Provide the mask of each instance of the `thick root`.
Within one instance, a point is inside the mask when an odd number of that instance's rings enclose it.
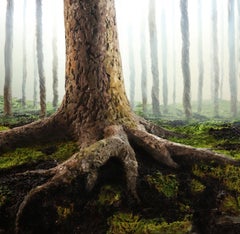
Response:
[[[127,131],[130,139],[136,144],[140,147],[144,148],[151,155],[158,161],[166,165],[175,168],[178,166],[174,160],[178,162],[178,164],[187,164],[196,162],[203,161],[208,163],[214,161],[220,164],[227,164],[240,165],[240,162],[233,159],[224,155],[216,153],[207,149],[197,148],[177,143],[172,142],[162,138],[158,137],[143,130],[133,129],[128,129]]]
[[[52,116],[23,126],[0,132],[0,153],[20,146],[30,145],[34,143],[44,142],[49,141],[49,139],[53,140],[66,138],[67,134],[66,135],[66,131],[63,131],[63,127],[64,125],[55,120],[55,116],[54,115]]]
[[[49,196],[54,189],[59,186],[69,186],[73,180],[82,175],[87,175],[86,188],[87,190],[91,190],[94,186],[98,177],[98,169],[102,166],[106,164],[109,159],[113,157],[118,158],[122,162],[126,176],[126,181],[127,187],[131,194],[138,200],[136,189],[136,182],[138,174],[138,167],[134,152],[129,143],[126,135],[121,126],[109,126],[105,132],[105,138],[81,150],[63,163],[52,169],[51,168],[49,173],[54,173],[55,175],[46,183],[31,190],[22,203],[19,208],[16,219],[16,232],[21,234],[27,221],[24,217],[26,216],[30,208],[43,197]],[[47,171],[43,171],[44,174],[48,173]]]

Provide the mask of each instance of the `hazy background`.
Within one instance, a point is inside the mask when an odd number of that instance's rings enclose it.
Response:
[[[140,26],[144,21],[146,25],[146,29],[145,33],[147,40],[147,54],[146,52],[148,71],[148,103],[151,103],[151,90],[152,80],[150,68],[149,36],[148,27],[148,0],[116,0],[117,20],[119,33],[119,37],[123,66],[126,89],[129,95],[129,70],[132,69],[129,65],[129,32],[131,32],[134,48],[134,59],[136,74],[136,102],[141,100],[141,78],[140,51],[141,33]],[[160,102],[162,103],[161,89],[162,85],[161,27],[160,29],[162,7],[166,13],[167,31],[167,53],[169,98],[169,103],[172,103],[173,65],[173,50],[175,49],[175,57],[177,90],[177,102],[182,102],[182,89],[181,54],[181,48],[182,44],[180,22],[180,11],[179,0],[157,0],[156,12],[158,25],[157,24],[158,40],[159,67],[160,81]],[[44,62],[46,78],[47,100],[52,101],[52,23],[53,17],[57,17],[57,31],[58,45],[59,67],[59,101],[64,94],[65,62],[64,27],[63,8],[63,0],[43,0],[43,40]],[[213,66],[212,65],[212,36],[211,1],[207,0],[201,0],[203,8],[203,16],[202,21],[203,29],[203,50],[204,72],[204,78],[203,99],[211,99],[211,87]],[[228,38],[227,33],[228,21],[228,0],[217,0],[218,8],[218,24],[219,56],[220,76],[223,77],[223,98],[229,100],[228,61]],[[14,19],[13,71],[13,76],[12,80],[14,97],[21,97],[22,67],[22,46],[23,0],[15,0]],[[197,14],[198,6],[198,0],[189,0],[188,5],[190,36],[190,63],[192,86],[191,96],[193,101],[197,99],[198,65],[198,20]],[[28,0],[26,13],[27,15],[26,37],[27,43],[27,99],[32,99],[33,95],[33,64],[35,28],[35,0]],[[4,77],[4,60],[5,26],[6,0],[0,0],[0,95],[3,95]],[[236,42],[239,42],[239,29],[238,21],[239,17],[235,8],[235,14]],[[236,64],[238,64],[239,53],[237,53],[236,60]],[[236,43],[236,49],[239,50],[239,43]]]

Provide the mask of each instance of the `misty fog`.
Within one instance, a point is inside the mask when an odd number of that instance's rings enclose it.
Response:
[[[234,24],[235,36],[234,40],[235,48],[235,56],[229,55],[228,0],[217,0],[216,10],[218,14],[215,31],[218,34],[213,37],[213,16],[212,1],[206,0],[188,0],[189,40],[190,45],[189,54],[189,61],[191,80],[191,97],[192,101],[198,99],[199,67],[199,40],[201,40],[202,46],[201,54],[203,63],[203,100],[213,100],[214,62],[214,52],[213,43],[217,43],[218,47],[217,55],[219,66],[219,91],[218,95],[220,99],[230,100],[229,67],[235,64],[235,74],[237,82],[239,82],[239,72],[238,68],[240,53],[240,29],[239,25],[240,19],[236,1],[234,11]],[[145,44],[145,52],[147,79],[147,102],[151,104],[152,74],[151,69],[150,46],[148,15],[149,0],[115,0],[116,4],[118,30],[126,90],[129,98],[134,98],[135,102],[142,102],[141,79],[142,66],[141,61],[141,44],[143,40]],[[181,63],[182,53],[181,14],[179,0],[156,0],[156,29],[158,44],[157,52],[158,56],[159,84],[159,96],[160,104],[163,105],[164,98],[163,85],[165,76],[168,89],[167,96],[168,104],[172,103],[175,95],[176,97],[176,103],[182,103],[183,89],[183,79]],[[44,66],[46,78],[46,84],[47,100],[52,101],[53,96],[52,81],[53,83],[52,64],[53,54],[52,50],[53,24],[55,18],[57,23],[55,39],[57,40],[58,60],[58,82],[59,102],[64,94],[65,62],[64,24],[63,9],[63,1],[57,0],[43,0],[43,42]],[[23,0],[14,0],[13,66],[12,89],[13,97],[22,98],[22,90],[23,56],[22,35],[23,37]],[[27,68],[26,95],[28,100],[33,100],[34,74],[34,64],[36,53],[35,37],[36,33],[35,1],[31,0],[27,0],[26,17],[26,30]],[[3,92],[5,71],[4,64],[4,50],[5,38],[6,0],[0,0],[0,96]],[[134,72],[135,80],[134,84],[135,90],[130,92],[132,70]],[[199,16],[199,2],[201,2],[202,13]],[[199,25],[201,28],[202,39],[199,34]],[[240,96],[239,91],[237,95],[239,101]],[[165,30],[164,30],[163,19],[165,22]],[[235,60],[229,63],[231,59]],[[131,97],[130,93],[135,96]],[[177,81],[175,85],[173,81]]]

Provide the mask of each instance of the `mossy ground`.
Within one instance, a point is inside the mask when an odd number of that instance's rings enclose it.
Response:
[[[139,177],[137,183],[137,189],[141,203],[137,204],[129,195],[125,186],[125,179],[122,166],[117,161],[112,160],[105,166],[101,168],[97,185],[91,192],[85,191],[85,177],[77,178],[72,184],[72,188],[63,187],[57,189],[55,198],[49,198],[49,202],[54,200],[54,206],[51,210],[44,208],[41,213],[31,218],[43,219],[46,225],[39,228],[39,232],[64,233],[94,233],[98,234],[105,233],[114,234],[129,233],[155,233],[170,234],[175,233],[179,234],[188,233],[240,233],[240,167],[229,166],[218,166],[213,162],[209,165],[202,163],[184,166],[178,170],[174,170],[161,166],[153,160],[146,157],[145,153],[136,148],[137,157],[139,164]],[[48,176],[16,174],[26,170],[30,170],[53,167],[73,154],[77,149],[77,145],[72,142],[53,142],[45,145],[37,145],[23,148],[19,148],[14,151],[8,152],[0,156],[0,232],[12,233],[15,215],[18,207],[24,197],[30,189],[49,180]],[[237,121],[227,122],[218,120],[203,122],[187,122],[179,120],[175,121],[157,121],[160,125],[186,135],[182,138],[175,138],[171,140],[198,147],[202,147],[226,153],[234,158],[240,158],[240,150],[238,146],[240,125]],[[26,119],[19,122],[14,120],[14,124],[9,123],[5,125],[1,124],[0,130],[5,130],[6,126],[11,127],[29,121]],[[228,222],[218,220],[224,220],[228,217]]]

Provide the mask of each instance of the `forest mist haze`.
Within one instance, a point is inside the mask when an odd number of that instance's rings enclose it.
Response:
[[[217,39],[218,43],[219,81],[219,98],[230,100],[229,79],[229,63],[230,57],[228,47],[228,0],[218,0],[216,8],[218,15],[217,20],[216,37],[213,37],[212,30],[212,23],[213,19],[212,10],[212,1],[206,0],[200,0],[202,7],[202,16],[200,20],[199,15],[199,1],[193,0],[188,0],[190,55],[191,95],[192,100],[197,100],[197,96],[199,69],[198,67],[199,61],[199,21],[201,21],[202,29],[202,42],[203,48],[202,53],[204,74],[203,83],[203,100],[208,100],[212,99],[213,91],[214,67],[213,52],[213,38]],[[148,98],[147,102],[151,104],[151,96],[152,80],[148,21],[148,10],[149,0],[115,0],[116,6],[119,37],[125,83],[128,96],[130,96],[130,79],[131,71],[135,70],[135,94],[134,101],[141,101],[141,58],[140,49],[142,40],[145,40],[146,50],[147,78],[147,94]],[[163,61],[165,61],[167,66],[168,103],[173,103],[173,81],[176,80],[176,103],[182,103],[183,79],[181,64],[182,43],[180,1],[178,0],[156,0],[156,13],[158,48],[158,63],[160,86],[160,104],[163,105],[163,94],[162,90],[163,80]],[[63,15],[63,1],[55,0],[43,0],[43,40],[44,62],[46,77],[46,82],[47,100],[52,101],[52,22],[55,17],[57,21],[58,66],[59,84],[58,88],[59,94],[59,102],[64,94],[65,64],[64,20]],[[14,29],[13,56],[13,69],[12,88],[13,97],[21,98],[22,68],[22,41],[23,19],[23,0],[15,0],[14,20],[13,31]],[[26,18],[27,22],[26,29],[27,59],[27,99],[33,99],[34,54],[36,55],[34,48],[35,29],[36,25],[35,16],[35,1],[27,0]],[[3,95],[4,77],[4,54],[5,30],[6,0],[0,0],[0,95]],[[235,1],[235,27],[235,48],[236,52],[235,61],[235,65],[237,80],[239,82],[239,73],[238,68],[240,53],[240,32],[239,28],[240,17],[237,8],[237,1]],[[166,30],[163,30],[163,16],[164,14],[166,25]],[[129,63],[131,56],[133,59],[133,63]],[[130,50],[134,51],[130,57]],[[162,40],[166,37],[166,41]],[[240,98],[239,92],[238,99]]]

